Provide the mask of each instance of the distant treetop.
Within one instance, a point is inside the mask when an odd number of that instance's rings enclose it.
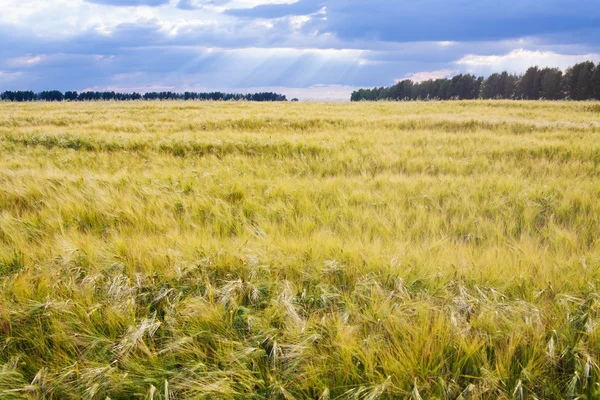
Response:
[[[287,101],[286,96],[279,94],[270,92],[266,92],[250,94],[235,94],[216,92],[205,93],[189,92],[182,93],[170,92],[149,92],[144,94],[136,93],[117,93],[113,91],[107,92],[96,92],[90,91],[79,93],[75,91],[68,91],[64,93],[56,90],[36,93],[32,91],[6,91],[0,94],[0,99],[6,101],[18,102],[41,101],[123,101],[146,100],[198,100],[227,101],[232,100],[237,101],[241,100],[248,101],[264,102]]]
[[[531,67],[522,75],[510,74],[506,72],[495,73],[486,78],[468,74],[463,74],[448,78],[424,81],[419,83],[408,80],[403,80],[392,86],[369,89],[360,89],[352,93],[350,101],[405,100],[441,100],[464,99],[517,99],[536,100],[540,99],[553,100],[600,100],[600,63],[596,65],[590,61],[585,61],[567,69],[564,74],[559,68],[545,68]]]

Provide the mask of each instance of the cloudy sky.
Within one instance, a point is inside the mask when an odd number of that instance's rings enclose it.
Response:
[[[227,0],[0,0],[0,90],[31,89],[142,91],[169,90],[214,90],[244,92],[270,89],[301,99],[347,99],[351,91],[358,87],[388,86],[403,78],[421,80],[468,72],[484,75],[497,71],[521,72],[531,65],[565,67],[586,59],[600,62],[600,0]]]

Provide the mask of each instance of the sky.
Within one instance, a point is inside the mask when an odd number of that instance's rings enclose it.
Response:
[[[505,70],[518,73],[533,65],[565,68],[583,60],[600,61],[600,0],[233,0],[0,0],[0,90],[57,90],[172,91],[214,91],[239,92],[274,91],[302,99],[348,100],[352,91],[360,87],[388,86],[407,78],[418,81],[464,73],[484,75]]]

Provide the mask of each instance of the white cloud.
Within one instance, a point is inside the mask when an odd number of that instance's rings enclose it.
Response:
[[[305,88],[278,88],[282,94],[286,94],[289,100],[293,98],[297,98],[301,100],[310,101],[349,101],[352,92],[359,89],[357,87],[342,85],[315,85]]]
[[[396,81],[397,82],[404,79],[409,79],[415,82],[420,82],[429,80],[433,79],[433,80],[437,79],[446,78],[458,73],[460,71],[447,69],[442,69],[442,70],[419,72],[411,74],[407,74],[404,78]]]
[[[432,79],[448,78],[462,72],[486,75],[496,72],[507,71],[511,73],[521,73],[531,66],[537,66],[541,68],[548,67],[557,67],[563,70],[579,62],[586,61],[600,61],[600,54],[565,55],[549,51],[533,51],[522,49],[517,49],[502,55],[482,55],[468,54],[451,64],[459,67],[456,69],[444,69],[433,71],[426,71],[408,74],[404,78],[396,80],[397,82],[403,79],[409,79],[415,82],[420,82]]]
[[[187,0],[187,5],[193,8],[202,9],[209,9],[218,12],[222,12],[226,11],[230,9],[247,8],[253,8],[259,6],[265,5],[286,4],[293,4],[298,2],[300,0],[231,0],[222,4],[212,5],[214,4],[206,4],[206,1],[200,0]]]
[[[454,63],[470,72],[481,74],[487,74],[500,71],[504,71],[520,73],[532,66],[547,67],[557,67],[563,69],[583,61],[600,61],[600,54],[590,53],[592,54],[572,55],[561,54],[549,51],[534,51],[522,49],[517,49],[503,55],[480,55],[470,54],[466,55]]]
[[[437,44],[442,47],[448,47],[457,44],[457,42],[453,41],[441,41],[437,42]]]
[[[179,19],[172,21],[163,21],[159,22],[160,30],[165,33],[169,36],[176,36],[179,34],[183,34],[192,32],[200,28],[204,28],[218,25],[218,21],[214,20],[194,20]]]
[[[290,24],[293,28],[297,30],[300,29],[307,23],[311,20],[311,16],[293,16],[289,18]]]
[[[225,4],[226,8],[251,8],[263,5],[278,4],[293,4],[298,2],[300,0],[231,0]]]
[[[0,23],[29,27],[34,34],[41,37],[57,38],[75,36],[83,32],[93,30],[106,36],[110,35],[116,27],[122,24],[146,24],[150,22],[164,27],[170,33],[218,22],[225,23],[235,21],[231,17],[223,15],[206,7],[192,12],[179,9],[171,5],[156,7],[139,6],[135,7],[116,7],[112,5],[89,3],[82,0],[1,0],[0,5]]]
[[[43,61],[47,59],[47,56],[43,55],[38,55],[36,56],[32,56],[18,57],[7,60],[6,64],[11,67],[31,67],[35,66],[39,64]]]

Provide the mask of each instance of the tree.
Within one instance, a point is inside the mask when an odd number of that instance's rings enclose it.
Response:
[[[116,97],[116,95],[114,91],[110,92],[103,92],[102,96],[102,100],[114,100]]]
[[[64,100],[71,101],[76,101],[78,98],[78,93],[75,91],[66,91],[64,95]]]
[[[540,99],[541,87],[541,72],[537,66],[528,68],[524,75],[521,78],[519,82],[519,87],[520,97],[524,99],[535,100]]]
[[[501,74],[495,73],[491,75],[483,82],[480,93],[481,98],[486,99],[492,99],[501,97],[504,89],[501,83]]]
[[[222,100],[226,101],[231,100],[236,101],[240,100],[257,101],[287,101],[286,96],[277,93],[267,92],[241,95],[243,94],[221,93],[222,92],[201,93],[187,92],[183,93],[169,92],[150,92],[143,95],[135,92],[131,93],[117,93],[113,91],[97,92],[90,91],[79,93],[75,91],[68,91],[64,93],[56,90],[51,91],[43,91],[36,94],[32,91],[7,91],[0,93],[0,100],[13,102],[32,101],[89,101],[110,100],[119,101],[142,100],[213,100],[218,101]],[[375,100],[380,90],[384,90],[386,88],[380,88],[373,94]],[[363,94],[360,90],[357,99],[362,98]]]
[[[54,102],[55,101],[63,101],[64,97],[61,91],[53,90],[51,91],[44,91],[40,92],[37,96],[38,100]]]
[[[564,84],[569,98],[575,100],[584,100],[593,98],[592,78],[594,74],[595,66],[593,62],[587,61],[575,65],[566,71]]]
[[[595,67],[592,80],[593,95],[593,99],[600,100],[600,61],[596,67]]]
[[[517,86],[519,81],[519,77],[514,74],[508,74],[506,71],[501,74],[504,81],[504,92],[502,97],[506,99],[512,99],[517,98]]]
[[[0,99],[4,101],[17,102],[24,102],[35,101],[36,95],[31,91],[7,91],[0,94]]]
[[[540,72],[541,76],[541,97],[545,99],[554,100],[559,99],[563,97],[562,85],[562,81],[563,75],[561,70],[557,68],[545,68]]]

